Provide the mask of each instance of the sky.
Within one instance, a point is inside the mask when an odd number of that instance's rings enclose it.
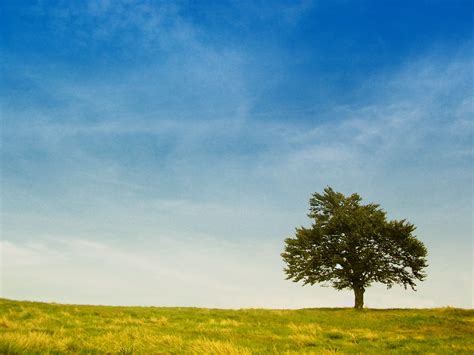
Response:
[[[86,304],[185,306],[231,308],[263,307],[267,308],[352,307],[354,294],[316,285],[304,287],[285,279],[281,255],[285,238],[294,236],[295,228],[312,224],[307,216],[309,196],[329,186],[346,194],[358,192],[366,203],[378,202],[392,219],[405,218],[417,226],[416,235],[428,248],[428,278],[414,291],[374,285],[364,293],[367,307],[473,307],[473,53],[473,1],[410,1],[151,1],[139,0],[31,1],[3,0],[0,13],[1,113],[1,271],[0,296],[11,299]]]

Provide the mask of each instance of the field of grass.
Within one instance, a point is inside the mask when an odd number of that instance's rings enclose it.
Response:
[[[449,308],[414,310],[380,310],[324,309],[280,310],[251,309],[231,310],[187,308],[84,306],[23,302],[0,299],[0,354],[35,353],[118,353],[123,354],[142,353],[146,354],[189,353],[233,354],[276,353],[280,354],[305,353],[327,354],[356,352],[369,353],[474,353],[474,311]]]

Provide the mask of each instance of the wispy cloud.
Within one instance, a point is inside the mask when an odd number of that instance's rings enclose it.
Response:
[[[235,197],[239,190],[262,197],[256,190],[276,189],[294,201],[290,194],[302,199],[314,185],[336,184],[348,189],[367,188],[377,178],[391,179],[384,171],[396,172],[401,162],[417,167],[417,174],[423,175],[443,163],[455,174],[462,173],[471,156],[472,125],[469,118],[472,112],[472,103],[466,90],[472,77],[468,58],[458,58],[454,61],[428,56],[387,77],[374,78],[363,88],[368,104],[339,105],[318,114],[313,121],[259,119],[249,110],[243,115],[230,116],[216,112],[197,111],[187,117],[181,117],[172,111],[141,111],[139,106],[125,103],[137,95],[127,87],[137,88],[136,80],[109,90],[98,90],[102,84],[95,81],[69,85],[51,82],[49,96],[67,98],[66,107],[53,108],[42,114],[38,113],[33,121],[25,119],[35,111],[36,105],[27,106],[20,110],[14,105],[6,107],[3,128],[4,142],[2,154],[6,157],[15,155],[20,159],[15,164],[29,164],[30,159],[26,151],[41,152],[42,159],[63,167],[62,172],[51,169],[49,173],[59,174],[52,178],[68,182],[64,189],[78,189],[71,182],[80,181],[82,177],[93,176],[96,182],[114,181],[125,189],[137,190],[146,185],[146,190],[175,191],[178,186],[199,186],[209,197],[218,191]],[[96,119],[80,120],[67,116],[81,113],[84,106]],[[416,186],[424,179],[419,175],[410,184]],[[298,117],[298,112],[288,112],[289,117]],[[133,163],[136,174],[127,167]],[[152,173],[155,183],[146,179]],[[143,84],[152,91],[151,82]],[[201,165],[204,160],[208,161],[208,168]]]
[[[134,47],[138,44],[143,47],[150,49],[167,50],[176,49],[176,44],[183,45],[193,43],[194,31],[192,24],[180,17],[178,3],[145,1],[119,1],[96,0],[77,3],[72,3],[60,1],[53,7],[48,7],[39,2],[30,9],[37,16],[46,17],[50,26],[54,26],[54,30],[60,33],[62,32],[72,37],[75,42],[84,45],[95,45],[94,42],[111,43],[115,45]],[[122,34],[126,31],[127,35]]]
[[[32,299],[61,302],[129,305],[194,306],[234,308],[249,307],[293,308],[298,307],[333,306],[336,301],[341,305],[351,306],[353,296],[348,292],[335,293],[329,289],[304,288],[283,280],[279,268],[281,263],[273,246],[261,245],[246,246],[205,238],[198,241],[194,238],[182,243],[169,238],[132,246],[73,238],[69,237],[54,240],[46,239],[39,243],[27,243],[4,241],[0,243],[5,267],[2,288],[3,295],[20,299],[28,295]],[[370,306],[375,307],[388,306],[427,307],[436,306],[436,302],[415,293],[407,295],[401,290],[393,289],[389,295],[383,288],[371,289]]]

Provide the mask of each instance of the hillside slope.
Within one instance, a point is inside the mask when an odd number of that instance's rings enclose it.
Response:
[[[260,353],[308,353],[365,352],[380,353],[385,352],[405,354],[411,352],[451,353],[455,352],[472,354],[474,350],[474,311],[450,308],[410,310],[406,309],[394,310],[314,309],[290,310],[275,310],[253,309],[231,310],[192,308],[127,307],[62,305],[31,302],[23,302],[0,299],[0,354],[33,353],[185,353],[241,354]]]

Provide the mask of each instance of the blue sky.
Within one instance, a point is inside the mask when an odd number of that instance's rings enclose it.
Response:
[[[469,1],[242,1],[170,2],[128,0],[79,2],[59,1],[3,1],[0,15],[2,79],[0,83],[1,96],[2,238],[2,297],[76,303],[287,308],[352,305],[353,294],[316,286],[304,287],[284,280],[281,254],[284,238],[292,236],[295,227],[311,223],[306,216],[310,194],[328,185],[345,193],[359,192],[366,202],[379,202],[392,218],[406,218],[417,226],[417,235],[429,249],[428,279],[415,292],[374,286],[365,293],[368,307],[423,307],[446,306],[473,307],[472,232],[473,3]]]

